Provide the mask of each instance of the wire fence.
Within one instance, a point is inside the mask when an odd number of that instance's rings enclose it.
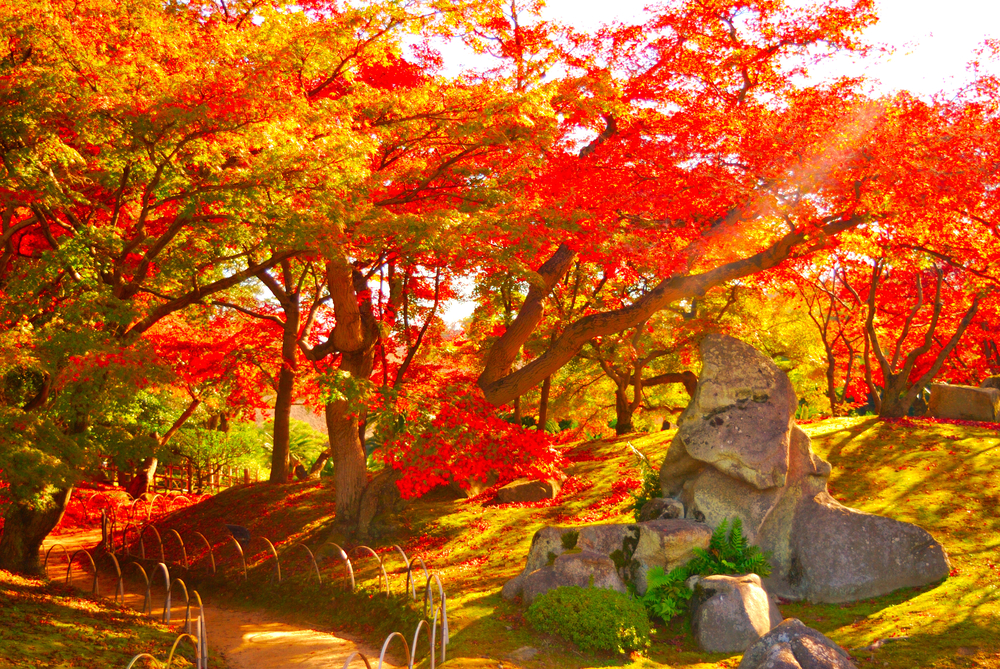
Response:
[[[97,560],[89,550],[79,549],[71,553],[60,542],[50,546],[44,555],[43,572],[47,573],[52,553],[58,549],[66,564],[65,583],[70,583],[75,565],[82,562],[93,574],[91,589],[93,595],[101,597],[99,561],[111,573],[114,581],[112,600],[125,604],[125,571],[140,577],[144,588],[141,613],[154,615],[153,589],[162,582],[164,597],[160,618],[165,623],[171,623],[172,598],[176,592],[183,597],[185,612],[184,631],[176,639],[166,660],[162,662],[148,653],[141,653],[132,658],[126,669],[144,661],[158,667],[170,667],[180,643],[187,639],[194,645],[196,669],[208,669],[209,650],[207,627],[201,595],[178,577],[171,578],[170,569],[197,570],[249,583],[248,553],[254,566],[273,562],[273,579],[280,583],[298,582],[307,585],[315,578],[317,585],[324,582],[323,560],[328,558],[336,562],[327,575],[330,580],[340,577],[352,593],[358,589],[355,566],[362,559],[374,564],[376,589],[389,596],[392,590],[385,560],[372,547],[361,545],[346,549],[329,539],[313,549],[301,542],[285,544],[280,552],[268,538],[260,536],[251,537],[243,527],[231,526],[228,538],[215,546],[201,531],[193,531],[186,542],[180,532],[170,528],[163,537],[151,520],[159,495],[101,508],[102,540]],[[390,644],[397,639],[402,646],[408,669],[414,668],[421,631],[429,647],[429,668],[435,669],[438,662],[446,662],[449,637],[447,598],[440,572],[429,571],[420,553],[409,558],[401,546],[391,545],[389,555],[397,555],[405,568],[399,588],[414,603],[422,592],[423,612],[409,644],[401,632],[392,632],[383,641],[377,667],[382,668]],[[345,659],[343,669],[360,660],[370,669],[374,659],[357,650]],[[222,551],[228,546],[229,555],[224,558],[235,565],[235,574],[231,576],[220,570]],[[172,542],[168,557],[164,541]],[[154,564],[148,573],[142,564]],[[292,579],[291,566],[298,567]]]

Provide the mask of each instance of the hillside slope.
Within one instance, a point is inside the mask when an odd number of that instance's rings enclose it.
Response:
[[[908,637],[855,655],[891,667],[1000,667],[1000,439],[996,428],[918,421],[878,422],[870,418],[831,419],[802,427],[814,438],[813,448],[832,463],[831,493],[846,505],[921,525],[947,547],[954,569],[950,578],[936,586],[900,591],[881,598],[847,605],[785,604],[781,609],[785,617],[797,617],[852,650],[892,637]],[[558,502],[499,506],[478,500],[426,499],[412,502],[382,525],[370,543],[385,558],[392,593],[402,593],[405,582],[403,563],[391,544],[400,544],[411,557],[419,553],[430,569],[441,572],[449,600],[450,657],[508,659],[517,648],[534,645],[542,652],[524,666],[573,667],[616,665],[691,667],[736,666],[740,658],[700,653],[685,633],[685,621],[677,620],[657,630],[649,657],[635,659],[585,655],[555,639],[539,637],[524,623],[519,606],[501,601],[499,587],[522,569],[533,532],[547,524],[575,525],[632,521],[626,509],[639,475],[630,442],[658,463],[673,436],[673,431],[576,444],[568,451],[570,480]],[[316,550],[332,535],[333,492],[325,482],[306,482],[277,487],[261,484],[230,489],[203,503],[170,515],[158,524],[161,537],[173,528],[186,538],[198,529],[210,539],[234,601],[282,609],[305,620],[344,626],[376,643],[394,624],[409,636],[420,613],[409,610],[401,594],[391,598],[372,595],[379,583],[372,558],[355,558],[358,582],[369,594],[347,596],[344,566],[328,554],[318,560],[325,585],[310,581],[308,556],[298,542]],[[268,537],[280,555],[283,585],[272,584],[274,567],[266,542],[251,543],[249,586],[243,585],[237,552],[225,527],[226,523],[246,526],[254,537]],[[179,545],[165,537],[167,558],[180,560]],[[205,561],[194,547],[188,547],[189,559]]]

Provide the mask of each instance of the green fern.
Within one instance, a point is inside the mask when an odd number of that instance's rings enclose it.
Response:
[[[737,516],[731,520],[725,519],[714,530],[707,549],[694,548],[695,557],[686,564],[665,573],[662,568],[652,568],[647,575],[647,592],[641,599],[651,616],[660,617],[665,621],[685,611],[693,593],[684,583],[692,575],[709,576],[719,574],[736,574],[755,573],[761,576],[768,576],[772,570],[767,555],[757,546],[751,545],[742,532],[742,522]]]

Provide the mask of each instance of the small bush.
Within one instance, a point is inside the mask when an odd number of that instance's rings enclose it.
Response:
[[[527,609],[526,618],[536,630],[560,636],[572,642],[585,651],[608,650],[624,653],[636,650],[644,650],[650,646],[650,623],[642,604],[626,595],[608,589],[574,587],[570,586],[557,588],[542,595]]]

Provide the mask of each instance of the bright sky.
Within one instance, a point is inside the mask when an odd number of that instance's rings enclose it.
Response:
[[[1000,38],[1000,0],[877,0],[879,21],[864,33],[870,42],[886,44],[897,48],[893,55],[869,57],[863,61],[855,61],[848,57],[834,57],[812,71],[817,78],[844,75],[863,75],[880,81],[883,92],[905,89],[923,97],[939,91],[955,91],[971,80],[966,65],[976,57],[976,51],[986,37]],[[548,0],[544,14],[547,18],[571,25],[580,30],[593,29],[606,22],[641,20],[644,7],[650,4],[650,0]],[[471,314],[474,304],[457,299],[446,306],[444,320],[456,323]],[[983,69],[1000,74],[1000,62],[983,62]]]
[[[836,58],[827,63],[824,70],[816,70],[815,75],[865,75],[881,80],[884,90],[906,89],[923,96],[941,90],[955,90],[969,81],[965,66],[975,57],[975,50],[986,37],[1000,38],[1000,2],[995,0],[876,0],[879,22],[864,33],[870,41],[897,46],[897,52],[876,62],[870,59],[856,63],[847,58]],[[594,28],[605,22],[618,20],[623,22],[640,19],[649,0],[615,0],[611,2],[591,0],[548,0],[544,14],[548,18],[572,25],[579,29]],[[994,72],[1000,72],[1000,62],[986,65]],[[808,0],[798,0],[804,5]]]

